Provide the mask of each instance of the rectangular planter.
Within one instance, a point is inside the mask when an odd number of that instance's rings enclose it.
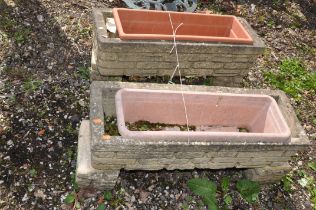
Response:
[[[173,32],[170,20],[171,19],[174,29],[180,26],[176,32],[176,40],[198,41],[209,42],[220,42],[236,44],[253,44],[253,41],[251,37],[239,21],[235,16],[225,15],[201,14],[197,13],[177,12],[156,11],[150,10],[140,10],[120,8],[113,8],[113,14],[120,39],[125,40],[173,40]]]
[[[243,142],[288,142],[290,139],[290,131],[274,99],[267,95],[247,94],[218,93],[198,92],[186,91],[182,93],[185,100],[188,121],[190,126],[203,127],[207,129],[203,131],[132,131],[127,128],[126,122],[133,123],[139,121],[147,121],[151,123],[186,125],[186,116],[181,91],[164,90],[126,89],[122,89],[117,92],[115,100],[116,104],[116,112],[119,132],[123,137],[144,140],[159,140],[163,138],[172,141],[186,141],[190,140],[199,141]],[[249,132],[239,132],[240,127],[245,129]]]
[[[143,77],[150,76],[171,76],[176,65],[176,55],[169,53],[173,46],[173,40],[123,40],[118,37],[113,38],[107,34],[105,19],[113,17],[112,10],[106,9],[103,10],[93,9],[94,29],[92,59],[92,65],[91,80],[107,80],[113,78],[119,79],[125,76],[139,76]],[[264,43],[252,29],[246,21],[241,18],[237,18],[241,24],[253,40],[253,44],[236,44],[217,42],[177,41],[177,45],[181,72],[183,76],[200,76],[202,77],[209,76],[213,78],[212,85],[231,86],[240,86],[243,77],[247,74],[259,55],[261,55],[264,49]]]
[[[180,91],[180,85],[151,84],[141,83],[107,82],[95,82],[91,83],[90,92],[90,121],[83,121],[80,129],[78,145],[78,161],[76,175],[78,184],[82,186],[92,185],[100,188],[103,187],[110,189],[114,186],[118,175],[121,169],[130,170],[156,170],[165,169],[169,170],[180,169],[206,168],[210,169],[241,168],[248,169],[246,174],[248,178],[262,182],[271,182],[280,180],[290,169],[288,162],[298,151],[306,149],[310,146],[310,142],[298,120],[288,98],[282,91],[270,90],[244,89],[221,87],[191,86],[183,86],[185,91],[212,93],[226,93],[243,95],[244,94],[268,95],[274,98],[285,120],[291,131],[291,136],[289,142],[256,142],[252,141],[244,142],[229,142],[197,141],[193,139],[189,141],[171,141],[167,138],[163,137],[158,140],[144,140],[136,138],[126,138],[122,136],[110,136],[104,132],[104,127],[106,123],[104,116],[116,116],[115,96],[118,91],[123,88]]]

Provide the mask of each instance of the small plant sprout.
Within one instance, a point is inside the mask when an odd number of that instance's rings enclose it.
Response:
[[[203,178],[192,178],[194,179],[190,179],[187,183],[188,188],[189,187],[192,192],[201,197],[205,205],[207,205],[209,210],[217,210],[218,208],[217,204],[216,195],[217,187],[215,183],[207,179]]]
[[[254,203],[258,200],[258,196],[260,192],[260,185],[256,182],[250,180],[244,179],[237,181],[236,187],[238,191],[245,200],[249,203]]]
[[[104,199],[109,202],[112,198],[112,193],[109,191],[105,191],[104,194]]]
[[[36,177],[37,176],[37,172],[36,169],[32,168],[29,172],[30,176],[32,177]]]
[[[315,162],[312,162],[308,163],[309,168],[311,168],[315,173],[316,171],[316,163]]]
[[[64,200],[64,203],[72,206],[72,209],[80,209],[81,207],[80,202],[79,202],[77,194],[75,192],[71,192],[73,193],[68,194]]]
[[[232,203],[232,197],[228,194],[230,182],[230,178],[228,177],[224,177],[223,179],[222,177],[221,184],[221,189],[223,197],[224,203],[228,206],[230,206]]]
[[[25,83],[24,81],[23,88],[26,92],[33,92],[37,90],[43,83],[42,81],[38,80],[34,80],[28,79]]]
[[[99,205],[96,210],[105,210],[106,208],[105,204],[103,203]]]
[[[316,208],[316,184],[315,179],[313,176],[309,175],[308,174],[305,170],[298,170],[297,172],[300,177],[301,178],[297,181],[299,185],[300,185],[308,191],[310,195],[310,199],[313,205],[314,205],[314,209],[316,209],[315,206]],[[314,171],[316,171],[313,169],[315,165],[313,164],[308,164],[309,167]]]
[[[292,191],[292,187],[293,181],[292,176],[293,175],[289,174],[285,176],[284,176],[281,181],[283,185],[283,189],[287,192],[291,192]]]
[[[89,80],[90,76],[90,72],[89,68],[81,66],[81,67],[78,68],[78,74],[80,78],[85,80]]]

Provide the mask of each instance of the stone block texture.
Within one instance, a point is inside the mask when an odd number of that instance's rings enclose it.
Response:
[[[249,169],[245,171],[245,176],[249,179],[262,183],[267,183],[271,182],[278,181],[286,174],[289,172],[290,172],[291,168],[289,164],[287,163],[280,163],[272,166],[265,166],[265,167]]]
[[[96,187],[101,190],[105,190],[105,189],[109,190],[113,188],[115,184],[119,174],[119,170],[102,170],[94,169],[91,165],[91,157],[90,140],[91,136],[90,131],[90,125],[88,120],[84,120],[81,124],[79,134],[78,149],[77,158],[76,177],[76,181],[79,185],[83,187],[92,186]]]
[[[180,90],[180,85],[173,85],[144,83],[104,82],[96,81],[92,83],[90,91],[90,119],[89,123],[83,122],[80,130],[79,141],[77,175],[77,180],[80,185],[92,184],[93,185],[104,186],[108,189],[112,187],[119,173],[120,169],[131,170],[156,170],[165,169],[169,170],[180,169],[206,168],[209,169],[242,168],[247,169],[245,173],[247,177],[260,182],[272,182],[278,180],[289,171],[288,160],[299,151],[307,148],[310,143],[294,112],[286,95],[282,91],[245,89],[222,87],[190,86],[183,86],[183,90],[198,91],[221,92],[244,94],[264,94],[272,96],[277,102],[291,130],[291,141],[288,143],[263,143],[211,142],[197,142],[193,140],[186,142],[167,141],[169,139],[162,139],[159,141],[143,141],[135,139],[126,139],[119,136],[111,136],[111,138],[104,138],[104,115],[115,116],[114,94],[121,88],[171,89],[174,90]]]
[[[170,52],[173,46],[173,42],[169,41],[131,40],[125,41],[118,38],[110,38],[107,33],[105,23],[106,18],[112,16],[111,10],[107,9],[102,10],[98,9],[93,10],[94,27],[91,80],[106,80],[112,77],[116,80],[123,76],[159,76],[172,75],[176,65],[176,58],[175,54]],[[230,86],[239,86],[244,76],[248,73],[251,66],[255,64],[256,58],[264,51],[264,44],[263,42],[244,19],[240,18],[241,23],[252,37],[254,41],[253,45],[247,45],[201,42],[178,41],[177,44],[181,74],[185,76],[213,76],[213,85]]]

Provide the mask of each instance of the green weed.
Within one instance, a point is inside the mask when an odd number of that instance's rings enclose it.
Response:
[[[78,131],[74,128],[73,127],[71,123],[69,123],[66,127],[66,129],[65,129],[68,134],[73,135],[77,135]]]
[[[284,176],[281,181],[283,185],[283,189],[287,192],[291,192],[292,190],[292,186],[293,180],[291,175],[289,174],[285,176]]]
[[[266,81],[276,88],[280,89],[284,91],[298,101],[301,97],[302,92],[311,91],[316,92],[316,72],[310,72],[306,70],[304,66],[299,60],[295,59],[288,59],[282,61],[280,65],[280,71],[276,73],[270,72],[266,72],[264,75]]]
[[[75,191],[76,192],[80,191],[79,190],[79,187],[76,181],[76,177],[74,172],[72,175],[71,173],[71,183],[73,187],[73,188]]]
[[[67,157],[68,161],[72,161],[70,160],[74,159],[74,153],[72,149],[70,148],[68,148],[66,152]]]
[[[195,194],[201,197],[204,204],[208,206],[208,209],[213,210],[217,210],[218,208],[217,201],[216,197],[217,187],[215,183],[207,179],[203,178],[192,178],[187,183],[188,188]],[[256,182],[247,179],[237,181],[236,186],[238,191],[245,200],[249,203],[253,203],[257,201],[260,190],[260,185]],[[230,184],[230,180],[228,177],[224,177],[221,181],[220,185],[221,187],[221,193],[223,197],[224,205],[223,209],[229,209],[229,207],[233,201],[232,197],[228,193]],[[187,203],[184,203],[184,206],[186,206]]]
[[[79,202],[77,194],[75,192],[71,192],[73,193],[68,194],[64,200],[64,204],[65,203],[72,206],[72,209],[80,209],[81,207],[80,202]]]
[[[14,34],[14,38],[16,42],[21,44],[25,42],[27,40],[30,33],[30,30],[27,28],[19,28]]]
[[[257,19],[258,23],[260,24],[264,24],[264,23],[266,19],[267,18],[263,15],[260,15]]]
[[[309,168],[311,168],[315,173],[316,171],[316,163],[314,162],[309,162],[308,164]]]
[[[105,191],[104,194],[104,198],[106,201],[110,201],[112,198],[113,197],[111,192],[109,191]]]
[[[106,208],[105,204],[103,203],[99,205],[96,210],[105,210]]]
[[[90,72],[89,68],[85,67],[81,66],[83,67],[79,67],[77,71],[80,78],[82,79],[89,80],[90,76]]]
[[[120,187],[119,187],[115,189],[117,193],[113,194],[109,191],[105,191],[103,194],[103,199],[114,209],[116,209],[121,205],[125,203],[125,192],[124,188]],[[102,209],[104,206],[105,205],[101,205],[100,209]]]
[[[257,183],[253,181],[245,179],[241,180],[239,180],[236,185],[236,187],[238,191],[245,200],[249,203],[253,203],[257,201],[258,200],[258,196],[260,191],[260,185]]]
[[[300,50],[302,53],[306,54],[310,54],[314,56],[316,56],[316,47],[313,47],[304,43],[295,43],[295,45],[296,49]]]
[[[7,75],[9,78],[10,79],[14,80],[15,79],[22,79],[26,78],[26,75],[25,70],[19,68],[9,67],[4,67],[3,69],[3,73]]]
[[[76,181],[76,177],[74,173],[72,174],[71,175],[71,182],[73,189],[73,191],[67,195],[65,199],[64,198],[64,203],[71,205],[73,210],[76,209],[81,209],[81,205],[79,200],[78,193],[80,189]]]
[[[308,191],[310,195],[310,199],[313,205],[314,205],[314,209],[316,210],[316,184],[315,179],[314,177],[307,174],[305,170],[299,170],[297,172],[300,177],[300,178],[298,181],[299,184]],[[308,165],[311,169],[315,171],[315,169],[316,165],[312,163],[308,164]]]
[[[230,178],[228,177],[224,177],[221,181],[221,190],[223,195],[223,199],[226,206],[227,205],[226,207],[231,205],[232,203],[232,197],[228,194],[230,182]]]
[[[9,31],[14,29],[12,28],[16,27],[14,26],[17,25],[16,21],[15,21],[9,17],[7,13],[3,13],[2,19],[1,17],[0,20],[1,27],[2,27],[4,31]]]
[[[32,92],[37,90],[43,83],[43,81],[37,80],[28,79],[28,81],[27,79],[25,83],[24,81],[23,88],[26,92]]]
[[[205,205],[207,205],[209,209],[213,210],[217,210],[218,209],[216,197],[217,186],[216,185],[214,182],[207,180],[209,179],[193,178],[195,179],[190,179],[187,183],[187,185],[190,189],[192,192],[201,197]]]
[[[214,81],[213,82],[214,78],[210,77],[207,78],[205,78],[203,82],[203,85],[210,86],[212,86]]]
[[[274,20],[272,19],[268,19],[267,24],[267,26],[271,27],[271,28],[276,25]]]
[[[37,172],[36,169],[32,168],[31,170],[30,168],[29,175],[32,177],[36,177],[37,176]]]
[[[279,7],[283,4],[283,0],[272,0],[273,7],[274,6]]]

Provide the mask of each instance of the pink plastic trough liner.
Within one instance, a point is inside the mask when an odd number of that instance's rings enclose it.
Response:
[[[275,100],[271,97],[266,95],[246,94],[215,93],[205,92],[194,92],[188,91],[183,93],[186,104],[189,123],[191,125],[202,127],[211,127],[210,131],[130,131],[126,126],[126,122],[135,122],[141,120],[148,121],[152,123],[158,123],[186,125],[186,120],[181,91],[154,90],[142,89],[121,89],[116,94],[115,98],[117,119],[119,132],[123,137],[141,140],[155,140],[185,141],[189,141],[240,142],[289,142],[291,133],[289,128]],[[238,132],[238,128],[245,128],[250,132]],[[233,127],[237,129],[230,129]]]

